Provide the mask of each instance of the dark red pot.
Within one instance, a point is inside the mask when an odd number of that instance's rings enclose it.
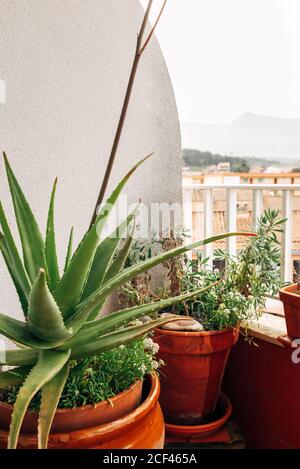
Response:
[[[184,332],[156,329],[154,340],[159,344],[160,348],[158,356],[167,364],[161,369],[161,388],[160,403],[167,423],[179,425],[193,425],[205,422],[215,410],[229,353],[232,346],[237,342],[239,335],[239,329],[227,329],[222,331],[206,332]]]
[[[300,295],[296,293],[297,290],[300,294],[300,289],[298,284],[294,284],[288,286],[281,289],[279,293],[280,299],[283,303],[284,307],[285,317],[288,335],[291,339],[300,338]]]

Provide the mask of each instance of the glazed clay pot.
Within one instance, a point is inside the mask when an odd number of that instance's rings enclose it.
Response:
[[[164,422],[162,413],[158,401],[160,389],[159,381],[156,374],[150,374],[145,383],[144,382],[142,403],[136,408],[121,417],[100,425],[89,426],[77,430],[53,432],[53,427],[50,435],[48,445],[48,449],[123,449],[127,448],[136,449],[162,449],[164,445]],[[32,433],[24,433],[23,428],[19,438],[18,448],[37,448],[37,439],[35,431]],[[0,448],[5,448],[7,444],[8,433],[7,429],[0,429]],[[64,418],[68,420],[67,427],[70,423],[72,418],[76,419],[74,409],[65,409]],[[2,408],[2,404],[0,407],[0,422],[2,427],[2,420],[1,416]],[[119,395],[112,399],[118,398]]]
[[[239,330],[230,328],[222,331],[204,332],[187,332],[156,329],[154,340],[160,345],[159,356],[166,364],[161,373],[161,390],[160,403],[167,423],[178,425],[194,425],[206,422],[214,411],[217,403],[226,364],[231,347],[237,342],[239,335]]]
[[[298,284],[295,284],[282,288],[279,292],[280,299],[283,303],[288,336],[292,339],[300,338],[300,295],[296,293],[297,290],[300,294],[300,290]]]
[[[108,401],[103,401],[95,405],[89,405],[68,409],[57,409],[51,428],[52,433],[63,433],[103,424],[117,419],[127,414],[132,410],[137,408],[141,402],[142,394],[142,381],[139,380],[123,392],[120,393]],[[38,421],[38,413],[33,411],[27,411],[22,424],[21,432],[33,434],[37,433]],[[0,429],[9,430],[13,408],[13,406],[0,401]]]

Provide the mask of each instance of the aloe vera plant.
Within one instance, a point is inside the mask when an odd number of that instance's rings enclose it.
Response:
[[[63,274],[59,270],[56,249],[54,221],[54,212],[56,185],[55,181],[50,202],[46,234],[44,239],[28,202],[4,153],[5,166],[22,248],[22,257],[19,253],[3,208],[0,201],[0,249],[18,295],[24,316],[24,321],[17,320],[0,313],[0,333],[15,343],[19,348],[0,352],[0,365],[7,365],[15,367],[0,373],[0,388],[21,384],[20,390],[14,406],[8,441],[8,448],[16,448],[23,419],[32,398],[41,390],[41,400],[38,433],[38,448],[46,448],[51,426],[60,397],[68,376],[70,360],[93,355],[131,341],[146,334],[154,328],[171,319],[158,319],[142,325],[130,326],[132,321],[146,314],[152,313],[197,295],[201,292],[195,291],[173,298],[115,312],[106,316],[101,316],[101,310],[108,295],[136,276],[160,263],[189,250],[225,237],[246,233],[227,233],[171,250],[126,269],[123,268],[131,243],[136,210],[129,214],[112,235],[100,241],[100,237],[110,212],[129,178],[145,159],[140,162],[123,178],[98,214],[95,222],[87,232],[73,254],[72,250],[73,228],[71,232]],[[123,243],[124,232],[129,233]]]

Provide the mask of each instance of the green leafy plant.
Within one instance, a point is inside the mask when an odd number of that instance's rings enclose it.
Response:
[[[143,378],[148,373],[158,368],[161,363],[156,360],[155,356],[157,349],[151,338],[137,339],[129,343],[101,353],[92,357],[88,357],[78,360],[74,360],[70,362],[70,371],[58,403],[58,408],[73,408],[89,404],[96,404],[101,401],[110,399],[119,393],[129,388],[132,383]],[[0,399],[10,404],[15,404],[21,384],[0,389]],[[33,410],[39,411],[41,402],[41,391],[39,391],[32,400],[29,407]]]
[[[187,291],[194,291],[198,289],[204,289],[213,283],[218,282],[215,286],[196,296],[169,308],[173,312],[191,316],[198,320],[203,325],[205,330],[220,330],[230,327],[235,327],[239,324],[257,316],[263,311],[267,295],[276,295],[281,286],[280,275],[280,248],[277,234],[282,233],[285,219],[280,218],[278,211],[267,209],[257,221],[257,236],[250,238],[247,244],[236,256],[232,256],[220,250],[216,251],[215,255],[217,259],[225,261],[225,272],[209,268],[206,260],[199,253],[196,259],[190,260],[185,256],[182,260],[180,268],[176,270],[169,269],[168,276],[172,278],[171,284],[175,284],[180,280],[180,288],[176,290],[181,294]],[[167,290],[167,296],[172,292]]]
[[[0,222],[2,229],[0,236],[0,248],[9,272],[16,288],[26,321],[20,321],[0,313],[0,333],[18,345],[17,349],[0,352],[0,365],[15,366],[12,370],[0,373],[0,388],[21,384],[14,407],[8,441],[8,448],[16,448],[23,419],[29,404],[36,394],[41,390],[41,397],[38,432],[38,448],[46,448],[52,421],[70,371],[71,361],[84,359],[114,348],[143,336],[167,320],[158,319],[142,325],[130,326],[130,321],[199,295],[199,289],[179,296],[121,310],[96,319],[108,296],[127,282],[158,264],[192,249],[222,238],[239,234],[229,233],[216,236],[165,252],[123,270],[133,235],[132,230],[136,209],[131,213],[112,234],[100,242],[100,236],[110,213],[128,179],[146,158],[133,167],[118,185],[99,212],[95,221],[84,236],[74,253],[72,249],[72,229],[68,246],[64,272],[60,274],[57,261],[54,224],[54,209],[56,186],[55,181],[51,197],[45,241],[41,233],[33,213],[13,172],[7,158],[4,153],[5,166],[23,253],[23,260],[17,248],[1,202],[0,207]],[[122,236],[129,229],[129,234],[117,257],[113,257]]]

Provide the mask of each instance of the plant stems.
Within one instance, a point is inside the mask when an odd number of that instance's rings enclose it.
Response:
[[[90,223],[90,229],[96,219],[98,210],[103,201],[108,184],[118,148],[124,125],[130,100],[133,87],[140,59],[151,39],[155,31],[157,25],[165,7],[167,0],[165,0],[156,20],[149,34],[143,44],[143,39],[153,2],[153,0],[149,0],[144,16],[140,30],[137,36],[137,40],[135,53],[124,99],[117,127],[110,154],[104,177]]]

